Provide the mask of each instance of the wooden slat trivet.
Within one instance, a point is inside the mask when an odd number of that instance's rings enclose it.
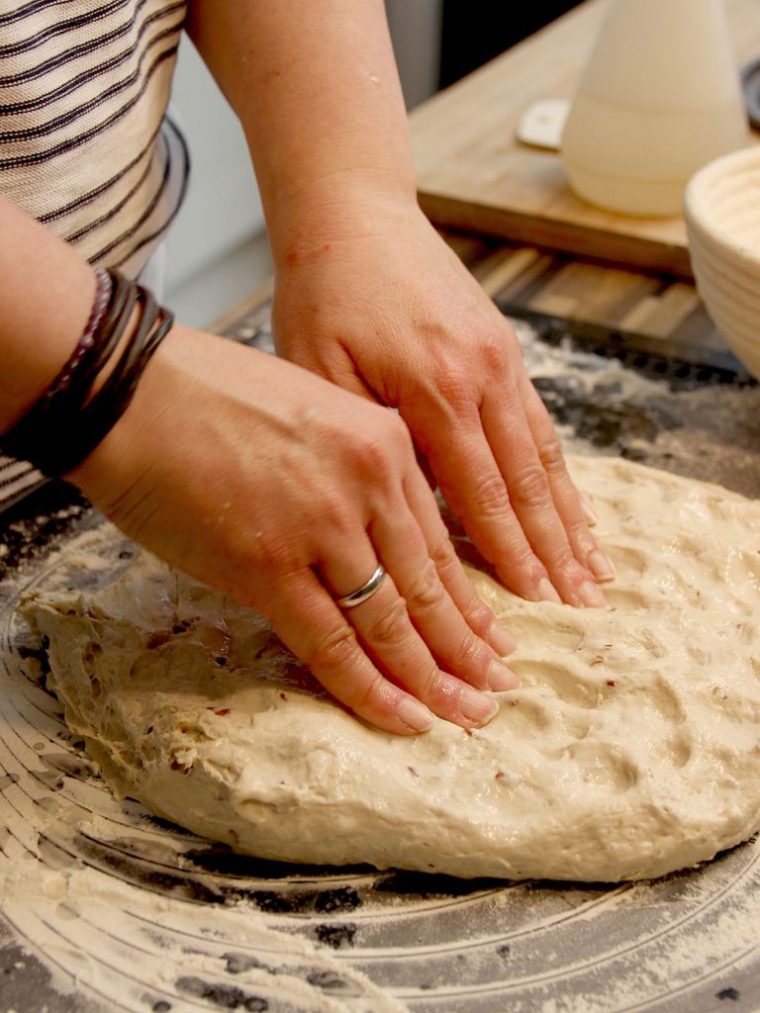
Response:
[[[653,356],[672,363],[703,369],[703,379],[741,384],[753,382],[743,365],[734,357],[709,318],[694,285],[667,274],[647,273],[620,268],[537,248],[512,245],[449,231],[444,237],[505,314],[532,322],[540,331],[552,330],[557,336],[566,334],[600,354],[614,354],[626,360],[637,354]]]

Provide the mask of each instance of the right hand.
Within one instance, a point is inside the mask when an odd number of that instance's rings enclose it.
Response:
[[[484,724],[496,713],[496,701],[485,691],[513,688],[518,681],[499,659],[514,646],[487,606],[478,599],[454,552],[433,495],[415,461],[413,445],[405,424],[394,412],[353,395],[299,367],[208,334],[176,326],[164,342],[142,377],[132,404],[105,440],[69,477],[123,530],[164,560],[265,615],[283,641],[337,699],[369,723],[393,733],[410,734],[429,728],[433,714],[467,728]],[[388,574],[369,601],[343,612],[333,600],[362,586],[380,561]]]

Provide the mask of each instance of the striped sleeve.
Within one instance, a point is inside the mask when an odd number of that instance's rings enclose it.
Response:
[[[74,245],[93,264],[119,268],[134,277],[140,271],[180,207],[190,163],[182,136],[165,114],[186,6],[183,0],[0,0],[0,192]]]

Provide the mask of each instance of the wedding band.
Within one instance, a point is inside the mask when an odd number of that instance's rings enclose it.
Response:
[[[378,565],[374,572],[366,582],[354,591],[346,595],[336,599],[336,604],[340,607],[346,609],[355,607],[369,599],[378,589],[385,575],[385,570],[382,565]]]

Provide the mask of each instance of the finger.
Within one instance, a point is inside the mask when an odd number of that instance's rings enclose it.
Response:
[[[532,548],[545,566],[552,584],[565,602],[576,606],[599,607],[605,605],[605,599],[585,564],[585,557],[577,558],[567,532],[554,503],[552,489],[546,469],[554,460],[542,460],[534,441],[521,399],[517,397],[505,398],[501,390],[483,400],[480,413],[485,434],[501,473],[504,477],[512,507]]]
[[[350,619],[367,651],[385,675],[425,704],[437,716],[466,728],[482,726],[492,719],[499,707],[495,700],[440,668],[412,623],[404,600],[390,577],[386,578],[380,590],[368,601],[353,610]]]
[[[488,642],[498,655],[505,656],[515,649],[515,641],[501,625],[491,609],[479,598],[456,553],[447,528],[439,510],[437,502],[420,476],[413,472],[405,479],[404,490],[409,507],[419,526],[425,541],[428,556],[433,560],[440,578],[453,602],[475,634]]]
[[[413,625],[443,670],[479,688],[499,691],[513,689],[519,684],[515,676],[499,659],[493,648],[472,629],[452,599],[428,550],[424,536],[413,514],[399,510],[391,523],[384,515],[376,518],[371,524],[368,532],[388,572],[392,574],[400,595],[404,600]]]
[[[345,612],[345,618],[354,628],[363,646],[380,671],[397,685],[411,693],[439,717],[465,727],[481,726],[493,717],[498,707],[493,698],[480,692],[454,676],[440,669],[430,650],[413,624],[405,601],[394,583],[395,574],[391,568],[377,591],[365,602]],[[361,586],[376,567],[379,553],[363,532],[364,545],[359,537],[346,538],[342,544],[325,545],[325,561],[320,568],[327,586],[337,594],[345,594]]]
[[[390,682],[374,665],[357,639],[355,630],[324,588],[316,574],[309,569],[278,581],[277,593],[268,610],[274,629],[290,650],[307,665],[316,678],[335,698],[368,723],[388,732],[407,735],[420,733],[429,729],[434,719],[429,709],[412,695]]]
[[[563,524],[576,558],[586,565],[598,582],[612,581],[615,576],[614,567],[589,529],[590,524],[597,522],[594,515],[575,486],[569,473],[553,423],[535,388],[526,376],[522,387],[526,415],[538,454],[547,475],[555,508]]]
[[[534,551],[513,509],[505,480],[485,437],[479,413],[474,403],[468,417],[462,411],[456,416],[441,417],[436,425],[430,427],[431,435],[428,453],[443,493],[452,510],[460,516],[470,537],[487,560],[494,565],[501,581],[517,594],[530,600],[560,603],[561,599],[552,584],[547,569]]]

